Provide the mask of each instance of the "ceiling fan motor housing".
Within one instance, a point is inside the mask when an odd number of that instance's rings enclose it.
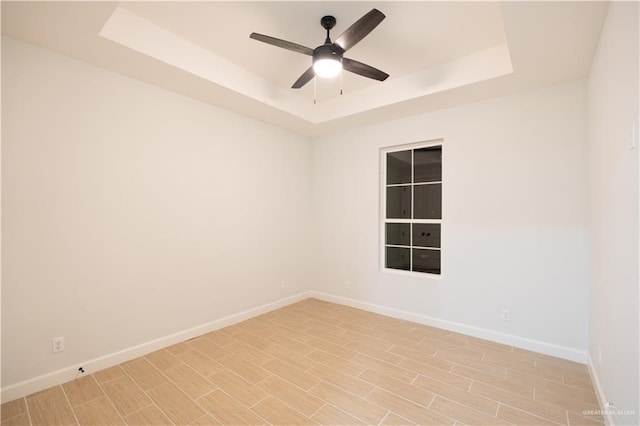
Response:
[[[325,44],[314,49],[313,54],[313,62],[322,59],[329,59],[337,61],[342,62],[342,59],[344,51],[338,46],[334,44]]]

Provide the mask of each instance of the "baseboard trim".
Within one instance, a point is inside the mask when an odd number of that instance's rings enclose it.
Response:
[[[79,366],[83,367],[86,375],[136,358],[157,350],[243,321],[254,317],[292,304],[313,296],[310,291],[306,291],[299,294],[281,299],[225,317],[182,331],[150,341],[141,344],[133,347],[97,358],[81,362],[71,366],[5,387],[0,390],[0,399],[2,403],[14,400],[45,389],[71,381],[77,377]]]
[[[4,403],[67,382],[76,378],[80,365],[89,374],[136,358],[151,352],[246,320],[254,317],[289,305],[311,297],[368,311],[464,334],[569,360],[582,363],[588,362],[586,352],[575,349],[477,327],[375,304],[312,290],[304,292],[253,308],[188,329],[97,358],[78,363],[56,371],[4,387],[0,391],[0,401]],[[591,364],[588,364],[600,399],[603,395]],[[607,401],[603,398],[600,402]]]
[[[335,295],[311,290],[312,297],[326,301],[340,304],[400,319],[406,320],[463,334],[540,353],[565,359],[584,364],[587,360],[586,352],[576,349],[536,340],[508,334],[492,330],[436,318],[425,315],[397,309]]]
[[[607,410],[606,408],[608,400],[602,387],[594,364],[592,359],[589,353],[587,353],[587,364],[592,383],[594,388],[599,405],[602,412],[601,413],[605,421],[605,426],[614,426],[614,422],[611,416],[611,410]]]

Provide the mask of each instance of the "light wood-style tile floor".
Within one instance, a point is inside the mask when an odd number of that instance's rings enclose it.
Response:
[[[117,425],[308,424],[339,425],[365,424],[492,425],[510,424],[523,425],[602,425],[602,418],[583,416],[583,411],[599,409],[587,368],[583,365],[426,326],[313,299],[307,300],[170,347],[122,364],[2,405],[2,425]]]

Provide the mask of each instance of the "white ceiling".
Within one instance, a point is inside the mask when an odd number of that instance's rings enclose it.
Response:
[[[18,2],[2,1],[2,33],[252,117],[310,135],[325,133],[543,86],[586,77],[597,44],[608,2],[366,2],[316,2],[310,1],[288,2]],[[375,66],[391,75],[384,83],[345,72],[342,83],[344,94],[340,95],[340,79],[317,81],[317,104],[313,103],[313,82],[298,90],[289,87],[310,65],[310,57],[255,41],[248,37],[253,31],[298,43],[313,48],[323,43],[325,34],[319,20],[328,13],[338,19],[331,38],[336,38],[355,21],[374,7],[386,14],[386,19],[360,43],[347,52],[344,56]]]

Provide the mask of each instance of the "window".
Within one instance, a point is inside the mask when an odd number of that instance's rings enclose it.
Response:
[[[382,153],[382,171],[383,227],[382,231],[383,245],[383,262],[386,269],[402,270],[441,275],[441,269],[442,180],[442,142],[438,141],[416,145],[385,149]]]

